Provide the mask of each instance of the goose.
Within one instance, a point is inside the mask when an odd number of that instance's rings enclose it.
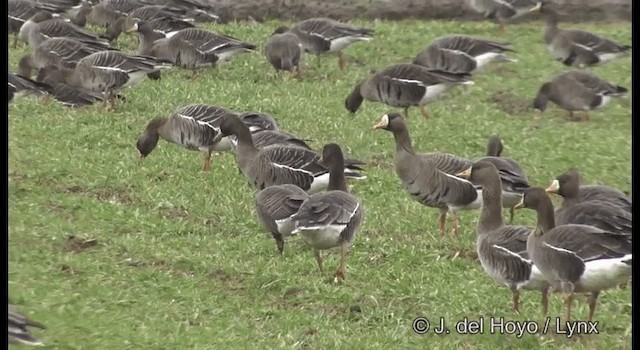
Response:
[[[276,75],[281,70],[286,71],[300,73],[299,65],[302,54],[302,44],[296,35],[286,31],[286,27],[279,27],[274,32],[266,44],[264,49],[265,55],[268,61],[276,71]]]
[[[359,41],[370,41],[372,38],[373,29],[361,28],[327,18],[310,18],[300,22],[291,28],[282,27],[283,30],[287,30],[298,37],[304,51],[318,57],[318,66],[320,66],[320,55],[326,53],[336,53],[338,58],[338,65],[342,71],[345,67],[345,61],[341,51],[353,43]]]
[[[413,64],[417,64],[429,68],[458,73],[466,73],[473,74],[491,62],[516,62],[518,61],[509,57],[505,53],[515,51],[508,47],[511,43],[503,42],[499,42],[486,39],[476,38],[464,35],[450,35],[435,39],[422,51],[414,59]]]
[[[501,156],[503,146],[501,138],[497,135],[492,135],[488,140],[486,156],[476,159],[475,162],[482,161],[487,161],[492,163],[498,170],[502,182],[502,186],[504,190],[502,200],[504,206],[510,209],[510,223],[513,223],[514,211],[514,206],[520,202],[524,190],[529,187],[528,179],[522,167],[514,160],[510,158]]]
[[[529,236],[527,240],[527,250],[528,256],[549,282],[554,290],[565,294],[566,318],[568,322],[571,318],[571,310],[574,293],[591,293],[588,321],[593,319],[598,297],[601,291],[627,282],[631,274],[632,254],[631,236],[611,233],[588,225],[567,225],[555,226],[553,204],[543,188],[533,186],[525,191],[522,201],[516,208],[527,208],[537,211],[537,224],[535,229]]]
[[[313,149],[305,142],[309,140],[301,139],[294,135],[286,132],[273,130],[259,130],[251,133],[252,138],[255,148],[263,148],[274,144],[291,146],[292,147],[301,147],[309,150]]]
[[[65,83],[72,86],[80,87],[105,94],[105,104],[109,102],[113,108],[115,104],[113,93],[123,88],[137,84],[143,80],[146,75],[168,67],[151,57],[131,55],[118,51],[101,51],[89,55],[79,60],[74,68],[60,68],[53,66],[48,66],[40,70],[36,80],[45,82],[53,86],[59,83]]]
[[[19,75],[18,74],[8,73],[8,75],[9,103],[14,99],[25,97],[41,98],[42,97],[46,98],[46,97],[49,92],[50,86],[39,82],[35,81],[28,77]]]
[[[358,198],[348,192],[345,181],[345,162],[343,154],[339,145],[332,143],[323,147],[320,163],[324,164],[329,168],[330,177],[326,192],[314,194],[304,201],[297,212],[291,217],[295,223],[295,228],[292,234],[298,234],[314,248],[314,254],[321,274],[323,274],[323,261],[321,251],[340,246],[340,261],[335,273],[335,282],[345,279],[345,267],[347,250],[365,217],[364,209]]]
[[[576,66],[581,67],[599,65],[617,58],[623,55],[632,48],[630,45],[625,45],[586,31],[574,29],[562,29],[558,27],[558,17],[553,4],[545,3],[540,9],[546,21],[546,26],[543,34],[543,38],[549,52],[555,59],[560,61],[567,66]]]
[[[570,169],[555,178],[551,183],[546,190],[547,192],[559,195],[563,197],[565,202],[604,201],[631,213],[632,207],[632,201],[625,193],[613,187],[602,185],[581,185],[581,174],[575,169]]]
[[[126,17],[122,16],[107,27],[107,31],[105,36],[111,40],[115,40],[122,32],[126,32],[135,25],[136,22],[144,21],[152,30],[161,33],[165,36],[183,29],[194,27],[193,20],[185,18],[180,15],[181,11],[177,11],[169,10],[163,6],[148,5],[139,8],[133,11]]]
[[[396,145],[395,162],[395,170],[403,185],[413,199],[426,206],[439,209],[439,230],[441,235],[445,234],[446,213],[451,212],[452,230],[452,236],[458,236],[457,210],[479,209],[482,199],[480,190],[475,187],[471,182],[453,175],[468,168],[469,162],[459,162],[457,169],[449,169],[454,174],[449,173],[437,164],[432,154],[419,154],[415,152],[404,120],[399,113],[389,113],[382,116],[379,122],[372,127],[376,129],[383,129],[393,133]]]
[[[470,4],[472,9],[481,14],[486,18],[491,19],[499,23],[499,29],[503,34],[505,31],[505,23],[511,20],[521,17],[530,12],[537,11],[542,5],[541,1],[533,0],[470,0]]]
[[[276,118],[268,113],[258,112],[244,112],[237,115],[243,123],[247,125],[252,133],[259,131],[265,130],[276,131],[280,131],[280,127],[278,122]]]
[[[99,102],[105,102],[105,95],[86,89],[72,86],[62,83],[51,88],[50,94],[54,99],[65,107],[74,108],[89,106]],[[116,98],[123,101],[126,101],[122,95],[115,95]]]
[[[345,107],[352,114],[358,110],[365,99],[369,101],[380,102],[392,107],[404,108],[404,116],[408,119],[408,109],[412,106],[419,106],[423,118],[430,118],[425,106],[434,101],[445,91],[456,85],[473,85],[469,74],[457,73],[429,69],[416,64],[395,64],[377,72],[367,79],[358,83],[347,97],[345,101]]]
[[[54,66],[64,68],[73,68],[77,64],[79,60],[91,54],[104,50],[104,49],[84,43],[72,38],[62,37],[55,37],[46,40],[41,43],[34,49],[32,53],[24,56],[19,60],[18,69],[21,75],[31,77],[33,69],[38,70],[50,66]]]
[[[136,0],[101,0],[98,4],[94,6],[94,8],[99,7],[118,13],[125,16],[136,9],[145,5],[145,4],[140,1]],[[101,24],[95,23],[101,25]]]
[[[58,18],[53,18],[49,12],[39,12],[24,23],[20,30],[19,36],[21,40],[28,42],[31,47],[35,49],[42,41],[52,37],[71,37],[83,42],[102,47],[106,49],[110,47],[108,41],[100,37],[96,34],[88,31],[73,24],[62,20]]]
[[[28,327],[34,327],[42,329],[47,329],[44,325],[29,318],[16,310],[15,306],[8,304],[8,339],[9,343],[18,343],[28,345],[40,346],[45,345],[33,335],[32,335]]]
[[[122,17],[126,16],[126,12],[119,11],[117,6],[113,6],[113,1],[102,1],[94,5],[87,3],[83,3],[75,15],[71,17],[71,22],[77,25],[83,27],[88,23],[103,28],[107,28]]]
[[[498,170],[494,164],[485,160],[481,160],[474,163],[468,175],[468,180],[482,187],[482,206],[476,229],[476,245],[478,257],[485,272],[498,283],[507,286],[512,292],[513,311],[519,313],[520,289],[538,291],[542,293],[542,307],[543,315],[547,315],[549,284],[543,275],[529,259],[526,253],[526,244],[528,235],[533,231],[531,227],[505,225],[501,212],[502,208],[501,182]]]
[[[298,212],[303,202],[310,197],[305,191],[294,185],[290,184],[283,184],[266,187],[257,194],[255,200],[255,208],[258,219],[262,226],[269,231],[276,242],[277,249],[282,256],[284,247],[284,238],[291,236],[295,226],[292,216]]]
[[[237,166],[248,180],[250,185],[256,189],[261,190],[272,185],[293,184],[311,194],[326,189],[329,182],[329,169],[318,161],[320,157],[316,152],[300,147],[293,147],[276,144],[259,149],[255,147],[249,127],[237,117],[229,116],[224,119],[220,126],[221,133],[216,137],[216,141],[226,136],[235,135],[238,141],[235,153]],[[355,160],[345,160],[345,177],[352,179],[363,179],[367,177],[357,172],[363,169],[359,167],[365,163]]]
[[[12,48],[16,48],[19,37],[19,33],[22,26],[33,16],[42,11],[53,13],[58,12],[63,12],[64,10],[54,8],[50,8],[45,4],[41,4],[28,0],[8,0],[8,28],[9,34],[14,34],[14,39],[12,44]]]
[[[220,22],[220,17],[214,13],[216,8],[203,1],[187,0],[139,0],[147,5],[156,5],[168,7],[172,9],[179,9],[186,12],[186,17],[193,18],[196,22],[203,23]]]
[[[199,28],[186,28],[175,33],[170,39],[186,41],[191,44],[203,52],[208,53],[214,53],[218,58],[217,64],[226,62],[232,57],[241,52],[254,52],[257,47],[256,45],[243,41],[233,37],[212,32]]]
[[[585,112],[581,120],[591,121],[588,111],[602,108],[614,97],[621,97],[628,91],[627,88],[613,84],[600,78],[594,74],[586,71],[569,71],[557,75],[550,81],[546,82],[540,87],[536,96],[533,102],[533,106],[537,113],[541,113],[545,110],[549,101],[553,102],[559,107],[568,111],[570,120],[574,120],[574,112],[580,111]]]
[[[224,108],[202,104],[190,104],[176,110],[168,117],[155,118],[149,122],[145,130],[139,137],[136,144],[141,159],[147,157],[155,148],[160,138],[172,143],[180,145],[190,150],[198,150],[204,153],[204,171],[210,171],[211,152],[216,151],[220,152],[230,150],[231,146],[227,139],[217,138],[220,133],[220,123],[225,116],[236,116],[234,112]]]

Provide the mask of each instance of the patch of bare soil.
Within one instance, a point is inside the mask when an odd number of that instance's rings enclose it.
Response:
[[[93,247],[96,247],[99,243],[97,239],[93,238],[85,238],[77,237],[74,235],[70,235],[67,239],[63,244],[62,250],[68,252],[74,252],[76,253],[81,252]]]
[[[182,206],[178,206],[180,207],[163,207],[159,208],[159,210],[162,216],[166,219],[183,219],[189,217],[189,212]]]
[[[75,268],[67,264],[62,264],[58,267],[60,267],[60,271],[70,275],[73,276],[80,274],[82,271]]]
[[[509,91],[498,91],[493,94],[488,100],[489,102],[494,103],[504,112],[511,116],[517,116],[523,114],[528,113],[532,111],[531,105],[531,101],[515,94]]]
[[[293,21],[312,17],[328,17],[345,21],[351,20],[356,18],[398,20],[411,18],[434,19],[482,20],[482,16],[469,7],[468,0],[433,0],[429,1],[419,0],[246,0],[240,1],[218,0],[208,0],[224,22],[236,20],[247,20],[252,23],[259,22],[269,19],[276,19]],[[607,20],[631,20],[631,0],[595,0],[586,2],[582,0],[555,0],[561,14],[560,20],[564,21]],[[536,19],[537,15],[524,16],[516,21]]]
[[[67,187],[61,190],[61,192],[82,195],[90,196],[100,201],[108,202],[116,204],[126,205],[130,205],[136,202],[134,198],[129,195],[130,189],[122,187],[120,187],[113,189],[102,188],[94,189],[87,188],[77,185]]]

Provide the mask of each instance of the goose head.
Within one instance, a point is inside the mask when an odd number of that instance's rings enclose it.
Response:
[[[545,82],[540,88],[532,104],[533,107],[536,112],[540,113],[544,112],[547,106],[550,96],[552,86],[552,82]]]
[[[154,150],[157,145],[159,138],[159,128],[167,122],[167,118],[160,117],[154,119],[149,122],[143,134],[139,136],[137,141],[136,146],[139,152],[139,156],[141,159],[145,158]]]
[[[361,106],[364,99],[362,95],[361,90],[362,82],[359,82],[354,88],[350,94],[346,97],[345,102],[345,108],[353,115]]]
[[[487,154],[485,155],[489,156],[500,157],[501,154],[503,150],[503,145],[499,136],[497,135],[493,135],[489,138],[487,146]]]
[[[557,194],[563,197],[574,197],[578,195],[580,184],[580,175],[578,171],[574,169],[571,169],[555,178],[546,189],[545,192],[550,193]]]

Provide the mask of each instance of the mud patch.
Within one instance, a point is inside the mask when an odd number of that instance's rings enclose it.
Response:
[[[90,239],[86,238],[77,237],[71,234],[63,244],[62,250],[66,252],[72,252],[76,253],[81,252],[94,247],[98,246],[99,243],[97,239],[93,238]]]
[[[73,276],[75,276],[79,274],[83,272],[67,264],[61,264],[59,267],[61,272]]]
[[[180,207],[163,207],[159,208],[159,210],[162,216],[166,219],[183,219],[189,217],[189,212],[182,206],[178,206]]]
[[[498,91],[491,96],[487,101],[497,105],[502,111],[511,116],[516,116],[528,113],[532,111],[531,105],[531,101],[515,94],[509,91]]]
[[[100,201],[107,202],[114,204],[125,205],[130,205],[136,202],[134,198],[129,195],[130,189],[122,187],[120,187],[113,189],[101,188],[95,189],[87,188],[78,185],[74,185],[63,189],[59,192],[90,196]]]
[[[476,251],[475,250],[467,249],[451,249],[446,257],[451,260],[460,259],[468,260],[469,261],[474,262],[478,260],[478,256]]]

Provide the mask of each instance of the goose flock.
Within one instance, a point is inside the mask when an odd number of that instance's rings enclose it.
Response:
[[[345,110],[355,114],[365,100],[401,109],[385,113],[372,128],[391,132],[395,141],[395,171],[401,184],[416,202],[439,211],[438,232],[458,236],[458,211],[480,210],[475,234],[478,257],[485,272],[499,284],[509,287],[513,296],[513,310],[518,313],[520,290],[540,291],[543,313],[547,314],[548,292],[565,294],[566,318],[571,319],[571,306],[575,293],[591,293],[588,318],[592,321],[599,292],[628,282],[631,272],[631,198],[619,190],[605,185],[584,185],[576,168],[559,175],[545,188],[532,186],[519,162],[502,155],[503,146],[499,135],[488,139],[486,155],[473,159],[442,152],[419,153],[411,142],[408,109],[418,107],[423,118],[431,118],[426,108],[453,87],[474,85],[473,77],[490,63],[517,63],[516,53],[507,42],[456,34],[436,38],[409,63],[396,63],[360,78],[351,91],[345,91]],[[220,21],[213,8],[196,0],[103,0],[97,3],[74,0],[9,0],[9,33],[15,37],[12,46],[27,45],[32,51],[20,59],[15,73],[8,73],[9,102],[20,97],[50,99],[74,108],[100,103],[113,110],[117,103],[126,104],[126,91],[145,79],[159,80],[167,69],[187,69],[195,79],[200,70],[214,68],[242,53],[255,53],[259,46],[234,37],[201,28],[197,24]],[[169,115],[147,121],[135,143],[141,159],[149,156],[161,140],[203,153],[203,171],[211,171],[213,152],[232,152],[241,175],[255,191],[255,215],[265,231],[271,234],[281,255],[287,238],[300,236],[313,247],[318,269],[324,274],[322,252],[339,246],[340,262],[333,275],[336,282],[345,280],[347,251],[366,216],[361,199],[351,193],[347,181],[366,181],[365,162],[348,156],[340,145],[330,142],[317,151],[309,146],[307,139],[282,130],[276,117],[262,112],[234,110],[206,104],[184,104]],[[530,0],[471,0],[471,7],[500,24],[501,32],[509,20],[538,11],[547,22],[542,39],[551,57],[568,68],[540,87],[531,104],[536,111],[544,112],[550,100],[574,119],[590,120],[589,112],[603,107],[614,97],[624,96],[628,89],[591,73],[588,68],[621,58],[632,48],[587,31],[560,28],[555,4]],[[281,70],[299,78],[304,55],[316,55],[318,66],[324,54],[335,54],[341,71],[347,64],[341,52],[355,42],[375,40],[375,31],[326,18],[309,18],[289,27],[278,27],[264,45],[264,57],[278,75]],[[31,344],[40,344],[25,327],[38,324],[9,309],[9,340]],[[536,227],[513,225],[514,210],[528,208],[538,213]],[[112,45],[123,32],[138,35],[137,53],[120,51]],[[563,204],[555,210],[550,195],[562,196]],[[503,217],[502,208],[510,209],[509,225]],[[86,25],[104,28],[102,33],[91,32]],[[449,214],[450,230],[446,229]]]

